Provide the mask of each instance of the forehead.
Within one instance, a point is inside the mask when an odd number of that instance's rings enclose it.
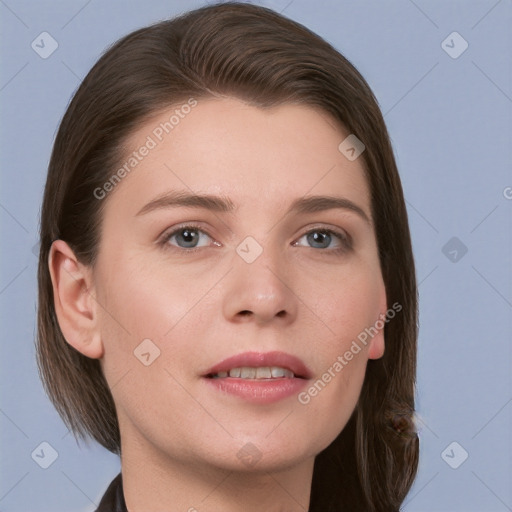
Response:
[[[287,104],[265,109],[256,107],[234,98],[188,100],[160,113],[144,123],[124,142],[124,154],[116,169],[125,169],[109,196],[110,209],[130,205],[130,213],[141,208],[148,200],[161,193],[172,189],[230,196],[237,207],[257,203],[261,208],[282,207],[298,197],[311,194],[340,194],[359,203],[369,211],[369,196],[362,157],[351,162],[338,148],[350,133],[324,111],[306,105]]]

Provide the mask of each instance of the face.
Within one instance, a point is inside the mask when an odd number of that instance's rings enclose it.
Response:
[[[350,162],[337,148],[349,134],[324,113],[305,106],[285,105],[265,110],[229,98],[200,100],[170,127],[166,124],[174,110],[161,114],[143,126],[126,142],[126,174],[105,199],[99,253],[93,271],[94,292],[98,302],[96,330],[102,345],[102,365],[117,407],[123,447],[137,446],[165,461],[240,470],[267,470],[290,467],[313,458],[335,438],[345,426],[358,400],[368,359],[381,357],[384,348],[382,330],[362,344],[357,337],[374,324],[387,309],[371,215],[370,197],[361,158]]]

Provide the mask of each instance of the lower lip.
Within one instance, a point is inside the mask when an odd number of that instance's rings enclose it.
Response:
[[[307,380],[298,378],[261,379],[261,380],[226,377],[227,378],[205,378],[209,385],[220,391],[239,397],[249,402],[260,404],[270,404],[297,394],[306,386]]]

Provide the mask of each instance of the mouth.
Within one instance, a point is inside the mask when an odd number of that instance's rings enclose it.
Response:
[[[222,371],[208,375],[207,378],[227,378],[227,377],[244,379],[259,380],[264,380],[284,378],[294,378],[295,376],[294,372],[286,368],[274,366],[270,367],[243,367],[233,368],[227,371]],[[302,378],[299,375],[298,378]]]
[[[253,380],[269,380],[287,378],[309,379],[312,374],[305,364],[300,359],[295,356],[281,352],[276,351],[266,353],[248,352],[233,356],[222,361],[208,370],[204,377],[214,379],[229,378],[233,378]]]
[[[228,394],[245,401],[260,404],[267,404],[281,400],[299,392],[305,387],[306,383],[311,377],[312,373],[300,359],[292,355],[281,352],[258,353],[254,352],[247,352],[224,360],[210,369],[202,376],[210,386],[224,395]]]

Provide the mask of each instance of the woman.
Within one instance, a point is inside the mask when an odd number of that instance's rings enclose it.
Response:
[[[253,511],[398,511],[416,473],[419,447],[413,423],[417,326],[416,281],[404,198],[386,127],[376,101],[366,82],[349,62],[316,34],[268,9],[246,4],[231,3],[205,7],[129,34],[103,55],[80,85],[60,125],[51,158],[42,209],[39,272],[38,359],[45,388],[67,425],[80,437],[90,436],[121,457],[121,472],[104,495],[97,511]]]

